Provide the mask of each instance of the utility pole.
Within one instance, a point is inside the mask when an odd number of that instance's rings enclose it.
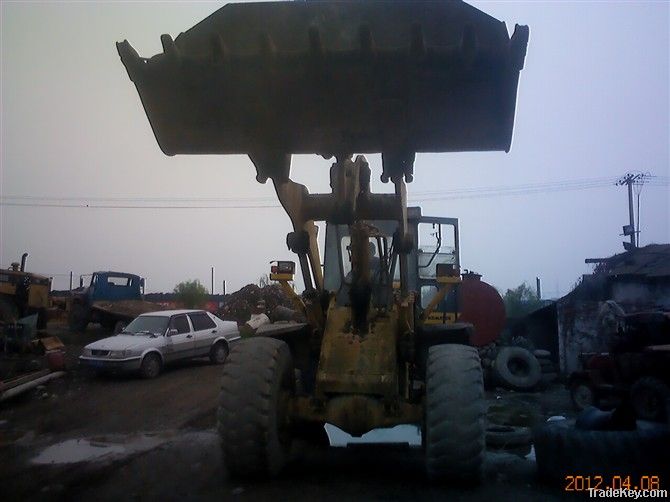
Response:
[[[213,266],[211,268],[211,294],[214,295],[215,293],[214,278],[214,274],[215,270]]]
[[[636,184],[642,185],[647,174],[641,173],[628,173],[615,182],[617,186],[621,186],[626,185],[628,192],[629,220],[629,225],[623,226],[623,236],[630,236],[630,243],[624,243],[624,248],[627,250],[631,250],[637,247],[639,240],[638,236],[639,230],[635,224],[633,200],[633,185]]]

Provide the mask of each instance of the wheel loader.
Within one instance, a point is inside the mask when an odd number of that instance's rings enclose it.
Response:
[[[285,243],[296,254],[305,290],[295,301],[308,321],[301,325],[276,325],[234,347],[224,368],[218,418],[225,469],[235,477],[276,476],[288,460],[293,438],[319,439],[327,422],[355,436],[374,429],[410,423],[421,427],[427,477],[433,480],[478,481],[484,456],[485,408],[480,362],[476,348],[469,345],[473,327],[456,322],[426,323],[437,306],[461,280],[457,252],[419,247],[418,224],[431,223],[407,205],[407,183],[412,181],[417,152],[508,151],[511,145],[518,80],[525,58],[529,29],[518,25],[510,38],[505,24],[460,1],[368,1],[249,2],[227,5],[177,37],[161,36],[163,52],[150,58],[141,58],[126,40],[117,44],[119,55],[138,92],[157,141],[164,154],[248,154],[260,183],[270,180],[293,228]],[[334,159],[329,174],[331,193],[313,194],[291,179],[291,155],[309,153]],[[366,153],[382,153],[381,181],[393,183],[393,193],[372,193]],[[286,285],[296,272],[290,261],[275,264],[271,276]],[[418,301],[425,277],[441,286],[427,304]],[[325,222],[325,246],[322,265],[315,222]]]

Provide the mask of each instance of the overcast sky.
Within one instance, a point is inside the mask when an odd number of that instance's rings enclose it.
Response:
[[[283,244],[291,223],[281,208],[164,209],[57,207],[71,205],[189,205],[272,205],[274,194],[271,184],[257,184],[252,163],[243,156],[164,156],[158,147],[135,89],[117,55],[115,42],[128,39],[142,57],[162,52],[159,36],[166,32],[176,37],[226,2],[15,2],[1,1],[1,73],[0,266],[6,268],[27,250],[29,270],[54,277],[54,289],[67,288],[69,271],[79,274],[106,269],[134,272],[148,278],[148,291],[170,291],[180,280],[199,279],[209,287],[211,266],[216,267],[216,291],[226,278],[229,292],[259,279],[272,259],[295,259]],[[460,218],[462,266],[482,273],[485,280],[502,290],[542,278],[546,298],[564,294],[590,268],[583,259],[622,252],[621,227],[628,221],[627,192],[613,183],[627,171],[650,172],[658,177],[641,191],[641,244],[670,242],[669,175],[670,153],[669,2],[559,1],[472,1],[473,5],[507,23],[510,33],[516,23],[530,26],[528,53],[520,80],[514,136],[511,153],[426,154],[416,157],[415,180],[408,188],[410,199],[419,200],[425,214]],[[293,177],[314,192],[328,192],[328,161],[312,155],[294,158]],[[391,186],[379,183],[380,156],[368,156],[373,170],[373,191],[391,191]],[[494,192],[462,192],[479,197],[453,198],[454,191],[493,188]],[[528,187],[519,195],[500,195],[502,187]],[[426,201],[426,192],[442,191],[441,200]],[[554,191],[565,186],[583,189]]]

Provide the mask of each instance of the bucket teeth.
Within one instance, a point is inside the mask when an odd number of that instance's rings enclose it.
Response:
[[[163,34],[160,38],[163,49],[164,54],[170,57],[175,58],[179,58],[179,53],[177,48],[172,38],[169,34]]]
[[[126,39],[122,42],[116,42],[117,51],[127,71],[131,81],[134,81],[134,77],[137,73],[143,63],[139,55]]]
[[[510,40],[510,49],[513,68],[517,71],[523,70],[529,36],[529,30],[528,26],[517,24]]]

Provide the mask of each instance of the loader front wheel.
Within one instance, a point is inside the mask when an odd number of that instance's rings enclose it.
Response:
[[[434,481],[449,481],[461,484],[475,484],[480,480],[485,450],[485,405],[482,372],[477,348],[456,344],[431,346],[429,350],[426,367],[426,401],[423,445],[424,443],[427,476]]]
[[[229,474],[237,478],[272,477],[279,473],[288,459],[292,440],[288,411],[291,398],[294,394],[295,382],[292,358],[288,345],[276,339],[259,337],[244,340],[234,344],[224,366],[218,414],[218,429],[221,442],[223,462]]]

